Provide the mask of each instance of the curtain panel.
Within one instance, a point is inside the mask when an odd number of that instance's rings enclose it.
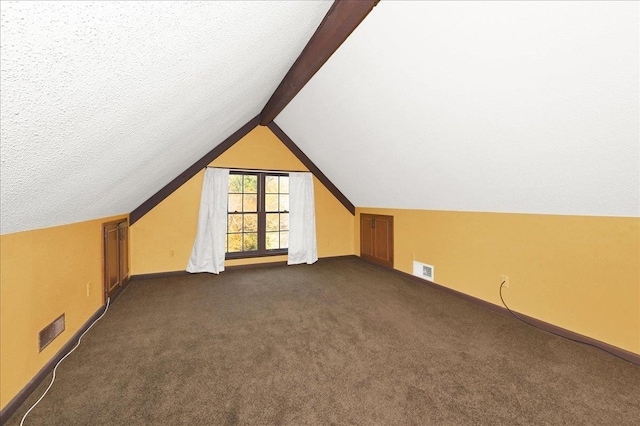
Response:
[[[216,274],[224,270],[225,254],[225,243],[227,228],[227,208],[229,169],[213,168],[206,168],[205,173],[201,198],[196,237],[186,271],[192,273],[206,272]]]
[[[290,172],[289,177],[289,236],[288,259],[288,265],[304,263],[311,264],[318,261],[315,220],[315,208],[313,178],[311,173],[305,172]]]

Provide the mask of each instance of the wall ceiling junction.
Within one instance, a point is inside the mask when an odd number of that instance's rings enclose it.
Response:
[[[382,1],[274,121],[356,206],[581,215],[640,216],[639,71],[638,2],[414,2]],[[331,6],[331,2],[1,2],[1,114],[0,221],[2,234],[98,218],[130,212],[260,112]]]
[[[326,14],[332,2],[250,2],[1,2],[1,187],[1,230],[3,234],[128,213],[261,111],[265,104]]]
[[[616,216],[640,216],[639,57],[639,2],[409,2],[381,1],[367,18],[274,121],[276,122],[356,206],[444,210]]]

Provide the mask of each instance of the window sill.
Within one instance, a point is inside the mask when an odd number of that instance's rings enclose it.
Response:
[[[230,253],[226,253],[225,260],[239,259],[256,258],[275,256],[287,255],[289,250],[285,249],[283,250],[272,250],[265,252],[246,252]]]

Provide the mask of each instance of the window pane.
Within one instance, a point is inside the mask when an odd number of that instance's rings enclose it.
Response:
[[[228,211],[233,213],[234,212],[241,212],[242,210],[242,194],[229,194],[228,199],[229,197],[228,206]]]
[[[277,193],[278,191],[278,176],[266,176],[265,179],[265,192],[268,193]]]
[[[245,212],[253,212],[257,211],[257,194],[245,194],[243,195],[244,199],[244,203],[243,207]]]
[[[244,217],[244,226],[243,231],[246,232],[257,232],[257,214],[245,214]]]
[[[288,211],[289,209],[289,195],[285,194],[281,194],[280,197],[279,210],[282,211]]]
[[[228,237],[228,251],[229,253],[234,252],[241,252],[242,250],[242,234],[229,234]]]
[[[287,176],[280,176],[280,193],[289,193],[289,177]]]
[[[235,232],[241,232],[242,230],[242,214],[229,214],[228,217],[228,226],[227,231],[228,233]]]
[[[273,213],[269,214],[270,213],[266,214],[266,231],[278,231],[279,229],[279,217],[278,213]]]
[[[257,234],[258,233],[247,233],[245,234],[244,235],[244,251],[254,251],[258,249]]]
[[[266,194],[265,197],[265,207],[266,211],[278,211],[278,195],[276,194]]]
[[[266,249],[269,250],[278,249],[279,247],[279,233],[277,232],[267,232],[266,235]]]
[[[229,174],[229,182],[227,232],[225,247],[227,253],[238,253],[247,252],[254,255],[264,250],[269,251],[288,248],[289,230],[289,191],[290,181],[288,176],[282,176],[258,172],[254,173],[249,171],[241,174]],[[258,242],[264,240],[265,245],[259,247]],[[259,222],[261,226],[260,231],[258,227]]]
[[[288,231],[285,231],[280,233],[280,248],[288,248]]]
[[[280,230],[288,230],[289,228],[289,214],[287,213],[283,213],[281,214],[280,215]]]
[[[242,175],[230,174],[229,177],[229,192],[232,193],[237,193],[242,192]]]
[[[249,193],[256,193],[257,191],[257,176],[253,175],[244,175],[244,191],[242,192]]]

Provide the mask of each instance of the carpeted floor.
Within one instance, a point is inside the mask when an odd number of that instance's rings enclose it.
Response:
[[[640,422],[640,368],[598,350],[556,337],[462,300],[355,259],[322,262],[312,265],[228,271],[219,276],[199,275],[133,281],[111,307],[106,316],[84,338],[81,346],[58,368],[58,377],[50,393],[28,417],[25,425],[236,425],[318,425],[341,424],[368,425],[561,425],[631,425]],[[48,378],[7,423],[14,426],[48,384]]]

